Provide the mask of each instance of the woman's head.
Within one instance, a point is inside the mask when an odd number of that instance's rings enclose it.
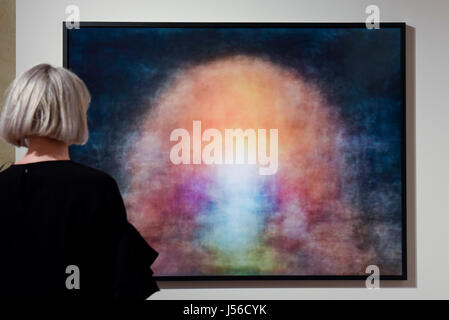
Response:
[[[0,117],[0,136],[9,143],[21,147],[28,147],[27,138],[34,136],[48,137],[66,143],[67,145],[76,144],[81,145],[86,143],[88,138],[88,132],[86,114],[90,101],[90,95],[87,88],[82,80],[69,70],[59,67],[54,67],[48,64],[39,64],[28,70],[15,79],[9,88],[5,104]]]

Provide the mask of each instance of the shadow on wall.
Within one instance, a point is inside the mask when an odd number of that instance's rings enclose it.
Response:
[[[407,172],[406,180],[407,182],[407,258],[408,280],[385,280],[380,282],[380,286],[386,288],[417,288],[416,251],[416,170],[416,146],[415,142],[416,136],[415,113],[415,28],[407,25],[406,30],[406,128]],[[200,281],[158,281],[158,285],[162,289],[189,288],[296,288],[365,288],[365,281],[361,280],[274,280],[267,281],[261,280],[250,281],[246,280],[218,281],[211,281],[204,280]]]

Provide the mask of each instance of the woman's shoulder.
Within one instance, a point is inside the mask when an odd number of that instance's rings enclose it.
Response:
[[[61,182],[67,181],[68,182],[75,183],[79,182],[84,184],[87,187],[97,187],[114,186],[116,183],[115,179],[108,173],[99,169],[89,166],[70,160],[59,160],[55,161],[45,161],[16,165],[12,165],[0,173],[0,181],[3,179],[16,179],[18,174],[25,173],[29,175],[42,176],[54,181]]]
[[[108,182],[115,182],[114,178],[108,173],[104,171],[84,164],[70,160],[67,164],[73,167],[73,172],[87,176],[96,178],[107,181]]]
[[[74,180],[81,181],[87,185],[94,188],[97,187],[106,187],[106,189],[114,188],[117,184],[116,180],[108,173],[102,170],[83,164],[74,161],[66,162],[67,168],[66,172],[70,172],[71,177],[69,178],[73,181]]]

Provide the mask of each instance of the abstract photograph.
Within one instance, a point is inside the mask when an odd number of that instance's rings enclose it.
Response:
[[[254,24],[121,24],[102,26],[93,24],[66,31],[65,65],[85,81],[92,95],[88,116],[89,140],[87,145],[70,147],[71,160],[106,171],[117,180],[125,203],[129,220],[160,255],[151,267],[156,277],[221,277],[272,276],[323,277],[367,276],[366,268],[371,265],[379,266],[381,275],[400,277],[404,275],[404,158],[404,91],[403,30],[399,25],[370,30],[363,25],[327,24],[286,25]]]

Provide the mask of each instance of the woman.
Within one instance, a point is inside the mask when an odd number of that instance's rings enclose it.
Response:
[[[24,298],[65,299],[144,299],[160,289],[152,277],[153,271],[149,268],[159,254],[146,243],[137,231],[127,220],[125,207],[117,184],[111,176],[101,171],[70,160],[68,148],[71,144],[84,145],[88,138],[86,114],[90,101],[90,95],[83,81],[70,71],[41,63],[20,75],[11,85],[0,119],[0,136],[7,142],[19,147],[28,147],[27,155],[0,173],[0,299]]]

